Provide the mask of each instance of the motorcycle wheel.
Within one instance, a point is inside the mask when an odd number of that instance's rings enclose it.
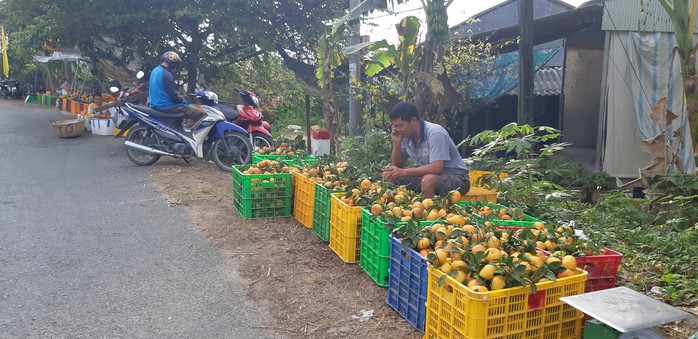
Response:
[[[224,138],[216,140],[212,146],[212,157],[217,166],[224,171],[232,172],[232,166],[250,163],[252,155],[252,146],[247,135],[237,132],[228,131],[225,134]]]
[[[273,142],[273,138],[270,137],[260,132],[253,132],[252,134],[254,142],[254,150],[258,150],[264,147],[267,147],[272,148]]]
[[[160,155],[143,152],[127,147],[127,156],[135,164],[142,166],[152,165],[160,159]],[[154,138],[160,141],[159,136],[141,125],[137,125],[130,128],[130,130],[126,140],[137,144],[144,145],[144,138]]]

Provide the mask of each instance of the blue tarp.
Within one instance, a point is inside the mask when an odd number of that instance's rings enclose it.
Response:
[[[476,106],[482,105],[492,101],[504,95],[518,86],[519,64],[519,60],[518,51],[502,54],[489,58],[481,60],[475,64],[463,64],[461,68],[450,72],[449,77],[459,94],[465,98],[469,97],[474,102]],[[537,71],[551,59],[561,48],[556,48],[533,50],[534,67],[534,71]]]

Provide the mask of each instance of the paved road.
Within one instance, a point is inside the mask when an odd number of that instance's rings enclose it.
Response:
[[[171,206],[153,189],[147,168],[135,166],[127,159],[122,144],[112,138],[88,135],[73,139],[58,139],[49,126],[49,119],[59,120],[71,118],[56,109],[0,99],[0,337],[191,337],[264,338],[276,336],[262,329],[267,325],[264,310],[247,308],[253,304],[243,298],[245,282],[227,268],[225,260],[203,237],[188,228],[182,212]]]

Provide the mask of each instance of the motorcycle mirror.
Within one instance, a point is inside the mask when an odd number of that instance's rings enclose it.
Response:
[[[139,79],[144,78],[142,77],[146,74],[142,71],[139,71],[137,74],[137,79]]]
[[[113,87],[110,87],[110,92],[115,93],[119,91],[119,88],[115,86],[111,86]]]

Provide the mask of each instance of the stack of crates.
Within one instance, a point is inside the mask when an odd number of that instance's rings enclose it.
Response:
[[[349,206],[340,199],[344,194],[334,192],[331,197],[330,228],[330,237],[329,246],[342,260],[348,263],[356,263],[360,260],[361,232],[361,227],[362,211],[361,207],[353,206]]]
[[[482,202],[497,203],[497,191],[489,188],[489,186],[482,182],[481,177],[494,174],[494,172],[473,170],[469,170],[469,178],[471,186],[469,192],[461,198],[461,201],[478,202]],[[501,181],[503,179],[507,176],[505,172],[498,175]]]
[[[293,206],[293,214],[296,219],[307,228],[313,228],[313,213],[315,194],[315,182],[302,173],[294,172],[292,174],[295,183],[294,187]]]
[[[232,172],[234,205],[242,217],[246,219],[268,218],[275,217],[287,217],[291,216],[292,191],[290,173],[274,174],[243,174],[238,165],[234,166]]]
[[[475,292],[449,276],[442,278],[445,274],[437,268],[428,266],[427,312],[424,338],[577,338],[581,337],[582,313],[571,306],[558,299],[584,293],[584,287],[588,273],[577,268],[576,275],[536,284],[536,293],[532,293],[530,286],[524,287],[516,287],[486,292]],[[445,279],[442,284],[438,284],[440,279]]]
[[[469,173],[469,180],[472,187],[477,187],[489,189],[489,185],[484,182],[485,181],[479,178],[488,177],[494,175],[494,172],[490,171],[470,170]],[[500,181],[505,179],[508,176],[507,173],[498,173],[498,177]]]
[[[467,194],[461,197],[460,201],[473,202],[485,202],[496,203],[497,199],[497,191],[478,187],[471,187]]]

